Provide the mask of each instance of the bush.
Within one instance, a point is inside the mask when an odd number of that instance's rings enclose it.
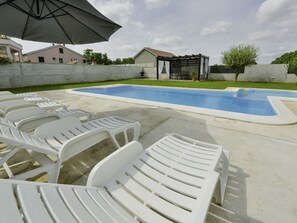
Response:
[[[0,65],[3,65],[12,64],[12,60],[10,58],[6,57],[0,56]]]
[[[297,75],[297,57],[293,59],[288,63],[288,73],[291,73]]]

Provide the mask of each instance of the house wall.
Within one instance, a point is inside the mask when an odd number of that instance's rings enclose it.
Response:
[[[297,79],[296,75],[292,74],[287,74],[287,65],[285,64],[266,64],[264,65],[254,65],[247,67],[245,67],[245,69],[244,73],[239,75],[238,77],[238,81],[263,82],[273,82],[292,83],[297,81]],[[210,73],[209,76],[209,80],[227,80],[234,81],[235,77],[235,73]]]
[[[67,64],[72,63],[76,60],[77,60],[79,64],[82,64],[84,59],[85,58],[81,55],[72,51],[65,47],[60,45],[57,45],[52,48],[27,54],[27,60],[31,62],[32,63],[39,63],[39,61],[38,57],[44,57],[44,63],[52,64],[56,64],[60,63],[58,58],[62,58],[63,60],[63,64]],[[60,53],[59,48],[63,48],[63,53]],[[54,57],[55,59],[55,60],[53,59]]]
[[[141,66],[114,66],[110,65],[106,66],[102,65],[95,65],[77,64],[73,65],[57,64],[41,64],[19,63],[17,64],[13,64],[1,66],[0,73],[0,88],[10,88],[19,87],[36,86],[47,85],[62,84],[73,83],[96,82],[111,80],[116,80],[140,78],[140,73],[143,67]],[[156,70],[151,67],[144,68],[146,76],[155,76]],[[149,73],[147,72],[154,72],[154,74]]]
[[[135,57],[135,64],[151,63],[156,67],[156,57],[152,54],[149,52],[145,50],[143,51]]]

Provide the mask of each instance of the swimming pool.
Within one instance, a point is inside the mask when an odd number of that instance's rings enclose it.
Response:
[[[229,119],[234,113],[238,116],[243,115],[249,115],[253,118],[255,116],[269,117],[280,116],[280,110],[284,109],[283,107],[280,109],[275,99],[281,97],[288,97],[297,100],[297,92],[291,91],[248,89],[213,90],[190,89],[184,88],[154,87],[129,85],[119,85],[121,86],[97,87],[75,89],[72,91],[82,93],[109,96],[116,99],[130,99],[134,102],[146,101],[157,105],[174,105],[183,110],[194,111],[198,109],[200,112],[206,109],[213,114],[214,111],[220,111],[222,114],[217,113],[216,116],[226,117],[226,113]],[[271,98],[273,95],[273,101]]]

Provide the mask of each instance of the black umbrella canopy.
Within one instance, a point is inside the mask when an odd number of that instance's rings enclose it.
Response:
[[[117,24],[103,15],[98,11],[86,0],[0,0],[0,34],[1,34],[26,40],[44,42],[70,44],[84,44],[104,41],[108,41],[109,37],[121,27],[121,26]]]

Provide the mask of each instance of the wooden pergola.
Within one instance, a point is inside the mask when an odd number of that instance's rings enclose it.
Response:
[[[168,57],[164,57],[158,56],[157,59],[157,79],[161,78],[160,77],[160,72],[159,68],[160,68],[159,62],[165,61],[161,72],[162,74],[165,66],[165,62],[169,62],[169,79],[182,79],[186,80],[187,79],[191,79],[191,71],[194,70],[196,71],[196,79],[199,80],[208,79],[209,67],[209,57],[201,54],[193,55],[195,54],[191,55],[179,56]]]

